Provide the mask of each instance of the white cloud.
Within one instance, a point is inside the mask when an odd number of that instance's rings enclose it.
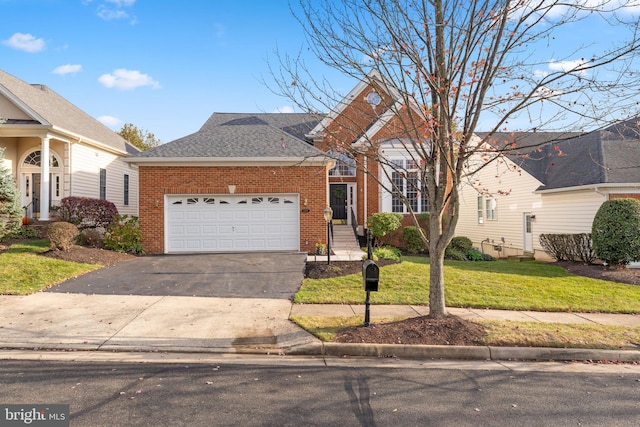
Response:
[[[566,72],[564,73],[570,72],[574,72],[579,75],[586,75],[586,70],[575,70],[578,68],[582,67],[585,63],[584,59],[578,59],[580,60],[564,61],[555,62],[553,61],[549,62],[548,66],[550,70],[555,71]]]
[[[272,113],[293,113],[295,112],[293,107],[289,106],[283,106],[275,109]]]
[[[102,0],[97,7],[97,16],[106,21],[117,20],[130,19],[131,24],[135,24],[137,21],[136,17],[131,15],[125,8],[130,8],[135,5],[136,0]],[[91,2],[85,0],[85,4],[90,4]]]
[[[75,74],[81,71],[82,71],[82,65],[78,64],[65,64],[67,65],[62,65],[55,68],[52,72],[53,74],[64,75],[71,74]]]
[[[106,126],[113,129],[114,128],[119,127],[122,122],[121,120],[115,117],[107,115],[104,115],[99,117],[98,116],[97,120]]]
[[[104,74],[97,79],[104,86],[108,88],[114,88],[122,90],[131,90],[145,86],[150,86],[155,89],[160,88],[160,84],[149,75],[141,73],[137,70],[117,69],[111,74]]]
[[[104,20],[110,21],[111,20],[125,19],[129,18],[129,14],[123,10],[117,9],[110,9],[103,5],[98,7],[98,16]]]
[[[45,41],[41,38],[37,38],[30,34],[19,33],[15,33],[8,39],[3,41],[3,44],[18,50],[22,50],[31,53],[35,53],[40,51],[45,48]]]
[[[535,70],[534,72],[534,76],[539,78],[543,78],[548,76],[549,73],[547,71],[541,70]]]
[[[538,87],[535,91],[536,96],[540,98],[550,98],[557,97],[563,94],[564,92],[557,90],[552,89],[544,86]]]
[[[136,1],[137,0],[104,0],[108,3],[111,3],[115,5],[117,6],[115,7],[129,7],[134,5]]]

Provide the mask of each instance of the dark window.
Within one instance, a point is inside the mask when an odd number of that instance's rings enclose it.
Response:
[[[102,200],[106,200],[106,169],[100,169],[100,173],[99,194],[99,198]]]
[[[129,206],[129,175],[125,173],[124,178],[124,189],[123,198],[124,198],[123,202],[125,206]]]

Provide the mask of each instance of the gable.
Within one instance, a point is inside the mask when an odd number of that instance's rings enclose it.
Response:
[[[0,94],[5,100],[0,102],[0,115],[11,113],[17,116],[7,118],[16,120],[12,124],[20,125],[25,124],[42,126],[48,130],[53,129],[69,135],[82,137],[83,141],[94,145],[106,147],[121,153],[126,153],[125,140],[119,135],[77,107],[45,85],[29,84],[5,72],[0,70]],[[25,117],[30,120],[25,123]],[[14,105],[11,108],[8,104]],[[7,110],[3,110],[6,106]]]

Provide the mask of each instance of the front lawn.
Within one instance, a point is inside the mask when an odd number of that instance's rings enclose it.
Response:
[[[500,260],[493,262],[473,262],[445,261],[445,297],[447,307],[487,308],[493,309],[571,312],[640,313],[640,286],[621,284],[574,275],[557,266],[542,262],[512,262]],[[405,257],[402,263],[381,267],[379,291],[371,293],[371,304],[404,304],[427,305],[429,298],[429,259],[421,257]],[[347,276],[327,279],[305,279],[301,288],[294,298],[295,303],[363,304],[365,295],[361,275],[356,274]]]
[[[7,295],[27,295],[42,290],[76,276],[100,268],[100,265],[83,264],[54,259],[38,255],[49,250],[49,240],[38,240],[14,244],[8,249],[0,253],[0,294]]]

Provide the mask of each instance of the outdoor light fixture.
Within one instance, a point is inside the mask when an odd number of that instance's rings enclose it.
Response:
[[[326,222],[327,226],[327,264],[330,264],[330,255],[331,251],[330,240],[330,231],[331,223],[333,215],[333,211],[331,207],[327,206],[323,211],[324,218]]]

